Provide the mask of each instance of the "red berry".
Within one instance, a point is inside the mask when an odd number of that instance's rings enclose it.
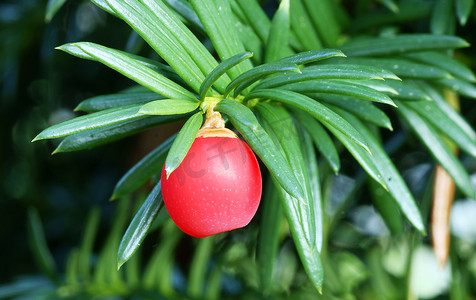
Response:
[[[166,179],[165,166],[162,172],[162,192],[165,205],[172,219],[181,230],[194,237],[204,237],[246,226],[251,220],[255,214],[259,205],[262,189],[262,182],[259,166],[254,154],[247,144],[242,141],[228,129],[202,129],[198,135],[180,166]]]

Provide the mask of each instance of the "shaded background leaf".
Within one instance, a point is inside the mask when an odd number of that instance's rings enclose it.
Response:
[[[159,181],[143,203],[141,207],[132,220],[123,236],[117,255],[117,265],[118,269],[127,261],[128,261],[138,248],[147,234],[152,223],[155,219],[159,211],[163,206],[163,201],[161,197],[161,182]]]
[[[180,131],[172,144],[167,156],[165,163],[165,169],[168,177],[181,163],[192,145],[199,130],[203,122],[202,112],[197,112],[189,118]]]
[[[285,189],[287,193],[294,196],[298,199],[304,199],[304,193],[290,165],[276,147],[269,135],[258,122],[252,112],[244,106],[232,100],[222,100],[215,108],[215,110],[225,113],[230,119],[235,128],[237,128],[246,141],[254,151],[258,155],[279,184]]]
[[[239,53],[242,53],[246,51],[242,43],[237,36],[236,31],[232,30],[233,27],[231,23],[231,9],[228,1],[221,0],[201,1],[192,0],[191,3],[212,42],[222,61]],[[235,79],[238,75],[251,68],[251,64],[249,61],[245,61],[244,63],[228,71],[231,79]]]

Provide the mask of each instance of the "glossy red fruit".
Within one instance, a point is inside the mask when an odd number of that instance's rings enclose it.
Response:
[[[181,230],[194,237],[204,237],[246,226],[251,220],[257,211],[261,197],[262,187],[261,173],[255,156],[251,149],[230,130],[222,128],[223,129],[202,129],[197,136],[190,149],[180,166],[166,179],[165,166],[162,172],[162,192],[165,205],[172,219]]]

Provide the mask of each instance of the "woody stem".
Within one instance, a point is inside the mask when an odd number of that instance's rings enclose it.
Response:
[[[220,112],[214,111],[214,107],[215,107],[217,103],[215,101],[214,103],[210,103],[209,107],[208,107],[206,115],[206,119],[201,129],[220,129],[225,128],[225,122],[221,116]]]
[[[199,131],[196,137],[222,137],[237,138],[236,134],[232,131],[225,127],[225,122],[221,116],[219,112],[213,110],[217,102],[213,102],[208,106],[206,115],[206,119],[203,125]]]

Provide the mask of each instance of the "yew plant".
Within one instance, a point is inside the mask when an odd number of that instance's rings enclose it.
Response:
[[[472,1],[358,1],[354,4],[330,0],[297,0],[267,1],[266,8],[257,0],[92,0],[98,7],[127,23],[157,54],[160,59],[152,59],[90,42],[76,42],[63,45],[56,48],[83,59],[97,61],[129,78],[137,84],[114,94],[100,95],[80,102],[76,109],[84,114],[46,129],[37,135],[34,140],[62,138],[54,153],[69,152],[93,148],[171,122],[183,122],[182,129],[139,161],[120,179],[112,193],[112,199],[123,198],[152,181],[154,186],[124,233],[117,254],[117,266],[122,267],[132,257],[151,229],[160,211],[167,208],[174,222],[187,233],[201,237],[246,226],[256,212],[260,201],[258,235],[248,234],[253,240],[260,289],[265,293],[273,292],[275,266],[282,240],[290,234],[302,266],[315,293],[326,292],[326,275],[323,269],[323,259],[329,255],[329,241],[336,224],[358,193],[368,187],[375,207],[392,234],[399,236],[404,232],[419,240],[429,232],[428,204],[422,211],[422,201],[414,196],[397,165],[389,155],[392,143],[405,136],[403,143],[419,142],[450,179],[459,194],[474,199],[475,189],[455,149],[466,155],[476,157],[476,132],[458,112],[459,97],[472,98],[476,97],[475,77],[471,70],[457,59],[460,48],[469,47],[468,42],[454,35],[455,27],[466,24],[472,9]],[[341,172],[357,177],[352,189],[338,204],[330,202],[340,190],[329,188]],[[438,258],[444,263],[448,257],[449,237],[444,234],[434,237],[435,250],[443,252]],[[231,135],[196,136],[206,125],[214,114],[220,124],[211,128]],[[447,228],[451,193],[445,199],[438,224]],[[224,139],[235,139],[233,144],[228,140],[212,155],[208,150]],[[237,167],[232,164],[245,159],[251,161]],[[421,26],[403,26],[410,22],[423,22]],[[196,206],[188,211],[188,204],[198,200]],[[209,227],[224,223],[217,231]],[[203,156],[196,151],[194,147],[202,147]],[[247,219],[232,225],[232,219]],[[244,203],[252,198],[249,210]],[[357,17],[352,16],[351,9],[357,11]]]

